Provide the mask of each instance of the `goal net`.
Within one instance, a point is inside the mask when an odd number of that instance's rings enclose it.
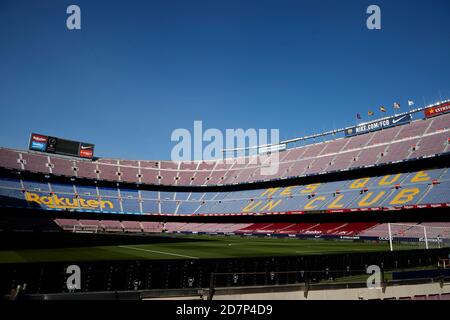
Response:
[[[421,224],[391,223],[388,223],[388,238],[391,251],[405,249],[417,248],[418,249],[430,249],[435,248],[450,247],[450,226],[445,226]]]
[[[73,228],[72,232],[75,233],[97,233],[98,231],[98,226],[96,225],[82,225],[84,226],[78,225],[74,225]]]

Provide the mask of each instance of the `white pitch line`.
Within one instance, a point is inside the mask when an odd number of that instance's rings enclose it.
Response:
[[[176,256],[189,258],[194,259],[199,259],[199,257],[196,257],[184,255],[171,253],[167,252],[152,250],[139,248],[128,246],[118,246],[118,247],[137,250],[148,252],[163,254]]]

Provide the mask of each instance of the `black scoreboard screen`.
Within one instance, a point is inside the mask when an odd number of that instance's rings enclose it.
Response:
[[[93,158],[94,154],[94,145],[90,143],[87,143],[63,139],[55,137],[40,134],[32,133],[30,138],[29,147],[30,150],[64,155],[80,157],[85,158]]]

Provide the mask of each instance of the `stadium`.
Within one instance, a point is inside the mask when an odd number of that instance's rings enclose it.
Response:
[[[0,224],[3,239],[0,259],[2,275],[1,288],[4,295],[17,288],[35,299],[77,296],[81,298],[98,297],[108,298],[111,293],[139,299],[168,298],[212,299],[240,295],[288,294],[289,290],[305,292],[305,299],[319,297],[322,291],[332,292],[341,285],[365,285],[367,265],[382,266],[387,288],[414,280],[425,286],[449,278],[450,223],[445,220],[450,201],[450,172],[448,166],[450,146],[450,101],[441,102],[362,124],[280,143],[278,171],[271,176],[261,176],[265,155],[221,160],[180,162],[157,160],[138,160],[99,158],[94,156],[94,145],[34,133],[30,135],[29,150],[0,149],[2,218]],[[438,292],[395,293],[385,289],[377,295],[367,293],[366,298],[446,299],[450,296],[445,285]],[[66,267],[75,263],[83,273],[80,289],[67,287]],[[357,298],[349,292],[346,298]]]
[[[28,310],[35,317],[42,306],[50,307],[43,316],[98,315],[107,318],[108,311],[130,317],[143,307],[144,316],[275,317],[286,311],[285,320],[296,315],[365,316],[379,311],[381,320],[389,314],[385,307],[420,300],[433,301],[434,306],[450,301],[450,82],[450,42],[450,2],[446,0],[423,1],[305,0],[230,0],[28,1],[1,0],[0,5],[0,97],[0,304],[15,307],[14,316]],[[109,306],[89,307],[85,300],[109,300]],[[382,305],[357,311],[355,305]],[[353,300],[334,305],[334,300]],[[60,313],[54,307],[58,304],[64,307]]]

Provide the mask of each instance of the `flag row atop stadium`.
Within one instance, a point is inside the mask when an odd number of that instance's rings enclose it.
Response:
[[[400,109],[401,107],[400,103],[396,102],[394,102],[393,105],[393,109],[396,110]],[[387,110],[385,106],[380,106],[379,109],[382,112],[387,112]],[[408,106],[410,107],[414,105],[414,101],[412,100],[408,100]],[[374,111],[370,110],[367,113],[369,117],[374,115]],[[356,118],[360,120],[362,118],[360,113],[357,113],[356,116]]]
[[[412,115],[420,112],[424,112],[424,116],[427,118],[450,112],[450,98],[436,103],[413,109],[398,114],[385,117],[375,120],[360,123],[356,126],[351,126],[328,131],[322,133],[309,135],[301,137],[285,140],[277,144],[269,144],[258,146],[253,146],[241,148],[223,149],[222,152],[234,152],[258,148],[259,153],[269,152],[273,152],[273,150],[282,150],[289,149],[291,144],[312,139],[321,138],[331,135],[335,136],[342,133],[346,136],[351,136],[361,134],[394,126],[405,124],[410,122],[412,118]],[[414,101],[408,99],[408,105],[410,106],[414,105]],[[374,129],[361,130],[363,127],[368,128],[372,128]]]

